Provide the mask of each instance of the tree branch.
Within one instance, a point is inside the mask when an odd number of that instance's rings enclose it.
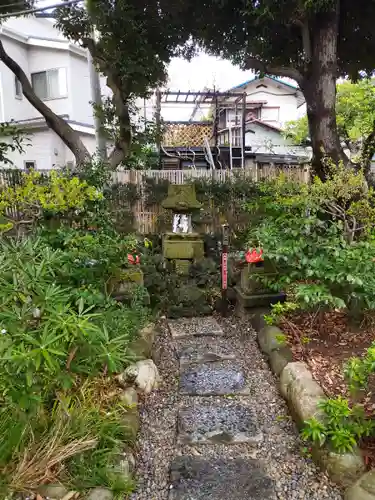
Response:
[[[90,154],[80,138],[78,133],[67,123],[60,117],[53,112],[35,93],[29,80],[25,73],[16,61],[11,58],[5,51],[2,41],[0,39],[0,59],[13,73],[19,81],[22,87],[23,94],[31,104],[44,118],[48,127],[54,131],[61,139],[67,147],[71,150],[75,157],[77,165],[84,165],[90,158]]]
[[[375,119],[373,123],[373,128],[371,132],[364,141],[361,154],[362,163],[364,168],[364,172],[366,176],[370,173],[371,161],[375,153]]]
[[[263,72],[263,73],[281,77],[286,77],[295,80],[298,84],[302,84],[303,76],[296,68],[280,66],[270,66],[262,61],[254,57],[248,56],[245,61],[244,69],[252,69]]]
[[[307,64],[311,61],[312,57],[312,48],[309,28],[308,21],[296,20],[294,24],[295,24],[301,28],[302,38],[303,48],[305,55]]]
[[[128,102],[130,95],[130,89],[125,87],[124,83],[120,81],[106,61],[101,55],[96,43],[92,38],[85,38],[82,42],[83,46],[89,50],[93,59],[98,65],[100,70],[107,78],[107,85],[113,93],[112,100],[116,110],[116,115],[119,122],[119,133],[113,150],[109,156],[109,162],[113,170],[129,155],[132,137],[132,132],[129,109]]]

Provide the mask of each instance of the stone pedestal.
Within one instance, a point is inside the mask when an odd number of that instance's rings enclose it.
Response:
[[[189,269],[191,262],[204,258],[204,243],[199,234],[195,233],[182,234],[170,233],[165,233],[162,239],[163,257],[174,262],[177,272],[186,276],[189,274]]]
[[[117,274],[111,278],[108,283],[108,290],[113,297],[120,301],[124,302],[128,302],[131,298],[135,285],[143,286],[144,282],[144,276],[142,271],[139,267],[134,267],[129,269],[119,270]],[[145,298],[146,304],[150,303],[149,302],[149,297]]]

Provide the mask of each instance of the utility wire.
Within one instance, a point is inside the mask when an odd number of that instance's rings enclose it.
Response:
[[[47,10],[68,6],[73,5],[82,2],[82,0],[69,0],[67,1],[52,5],[43,7],[28,9],[21,11],[17,11],[10,13],[4,14],[0,14],[0,19],[25,15],[30,14],[47,11]]]

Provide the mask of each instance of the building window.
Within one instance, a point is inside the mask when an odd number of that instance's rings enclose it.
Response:
[[[32,86],[36,94],[40,99],[45,100],[61,98],[67,96],[67,83],[66,68],[59,68],[36,73],[33,73],[31,76]]]
[[[240,125],[242,121],[242,109],[233,110],[235,109],[230,109],[228,110],[227,111],[227,126],[232,125]]]
[[[34,161],[25,161],[24,163],[24,167],[26,171],[26,172],[30,172],[31,170],[35,170],[36,166],[36,162]]]
[[[261,111],[261,120],[264,121],[273,121],[278,122],[279,120],[279,114],[280,108],[278,107],[263,107]]]
[[[15,97],[19,99],[22,99],[23,95],[22,88],[21,84],[17,77],[15,75]]]
[[[241,129],[237,127],[236,128],[232,130],[232,146],[235,147],[241,147]]]

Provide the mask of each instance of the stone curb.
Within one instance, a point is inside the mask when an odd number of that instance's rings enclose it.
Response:
[[[124,385],[124,390],[121,399],[126,407],[123,417],[130,434],[131,439],[135,441],[139,428],[140,420],[140,416],[138,404],[138,394],[136,389],[129,382]],[[152,348],[158,331],[155,323],[150,323],[140,330],[138,336],[129,346],[129,350],[137,360],[145,360],[149,363],[152,352]],[[68,488],[61,484],[50,484],[38,488],[38,492],[45,498],[47,497],[51,500],[62,500],[74,498],[74,492],[70,492]],[[117,468],[127,476],[131,477],[135,467],[135,458],[132,450],[125,450]],[[109,489],[105,487],[96,487],[89,490],[84,498],[87,500],[113,500],[114,496],[113,492]]]
[[[130,343],[129,348],[129,352],[131,352],[137,360],[144,359],[148,359],[151,357],[153,344],[155,340],[157,333],[157,328],[155,323],[150,323],[140,330],[138,337],[134,341]]]
[[[268,358],[271,370],[280,379],[280,393],[286,401],[296,423],[300,428],[304,421],[313,417],[319,418],[318,402],[325,397],[324,391],[314,379],[307,365],[302,362],[293,362],[292,350],[286,345],[286,338],[282,331],[277,327],[265,325],[263,312],[255,315],[251,324],[257,325],[257,338],[260,349]],[[355,450],[351,453],[339,454],[333,452],[324,447],[312,447],[312,459],[330,478],[334,482],[346,488],[344,500],[375,500],[375,470],[365,473],[366,467],[362,456],[359,450]]]

